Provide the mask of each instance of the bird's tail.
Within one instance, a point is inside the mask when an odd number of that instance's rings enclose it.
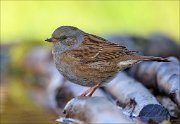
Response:
[[[148,56],[135,56],[133,57],[137,60],[138,60],[142,61],[140,60],[145,61],[151,61],[164,62],[170,62],[168,59],[160,57]]]

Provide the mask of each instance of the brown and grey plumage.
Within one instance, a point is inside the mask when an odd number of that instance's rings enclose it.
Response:
[[[91,87],[90,89],[82,94],[82,96],[89,94],[90,97],[97,87],[101,86],[106,83],[110,82],[116,75],[118,72],[126,68],[130,67],[136,63],[140,61],[151,61],[168,62],[168,60],[160,57],[144,56],[136,55],[135,52],[129,51],[126,47],[110,42],[105,39],[85,32],[75,27],[69,26],[61,26],[54,31],[51,38],[46,40],[54,44],[53,51],[54,60],[57,68],[62,75],[66,78],[74,83],[85,86]]]

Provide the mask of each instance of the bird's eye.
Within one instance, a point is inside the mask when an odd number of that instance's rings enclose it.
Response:
[[[64,36],[60,36],[60,38],[58,39],[63,40],[67,39],[67,36],[63,35]]]

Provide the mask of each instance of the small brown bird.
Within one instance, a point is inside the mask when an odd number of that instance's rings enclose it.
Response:
[[[146,61],[151,61],[168,62],[168,60],[160,57],[144,56],[137,55],[133,52],[128,50],[126,47],[113,43],[112,43],[105,39],[85,32],[75,27],[71,26],[61,26],[54,31],[51,38],[45,40],[54,44],[53,49],[53,55],[56,67],[59,71],[64,77],[72,82],[80,85],[92,87],[80,95],[83,96],[91,96],[97,88],[111,81],[116,75],[120,71],[126,68],[130,67],[136,63],[143,60]]]

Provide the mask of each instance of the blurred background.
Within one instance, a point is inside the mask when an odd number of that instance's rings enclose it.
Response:
[[[1,97],[0,95],[1,101],[1,123],[37,123],[55,123],[54,121],[58,116],[50,109],[44,109],[43,104],[38,103],[44,103],[43,101],[48,96],[44,95],[34,95],[33,92],[38,92],[38,94],[43,94],[45,89],[43,82],[47,82],[39,76],[47,69],[34,72],[34,68],[38,65],[33,61],[38,61],[38,57],[33,57],[37,54],[42,57],[47,56],[51,57],[50,53],[52,45],[44,41],[45,39],[50,37],[53,31],[58,27],[64,25],[69,25],[77,27],[87,32],[108,38],[114,35],[142,37],[151,37],[152,34],[161,34],[160,37],[167,37],[179,45],[180,41],[179,34],[180,34],[179,27],[179,14],[180,5],[179,0],[175,1],[1,1],[1,43],[0,45],[1,51],[0,55],[1,59],[1,67],[0,65],[1,73]],[[39,64],[38,69],[42,65],[38,63]],[[47,51],[43,51],[45,48]],[[40,61],[44,62],[43,59]],[[45,76],[47,79],[48,75]],[[28,56],[33,56],[32,58]]]

